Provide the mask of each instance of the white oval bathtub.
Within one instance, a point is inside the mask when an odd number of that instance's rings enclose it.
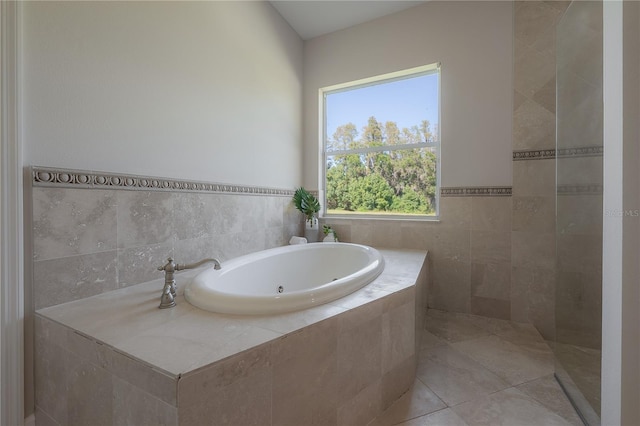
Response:
[[[280,247],[242,256],[223,263],[220,270],[209,268],[198,274],[185,288],[185,298],[193,305],[199,308],[220,313],[239,314],[270,314],[298,310],[329,302],[349,294],[371,282],[381,273],[384,267],[384,259],[376,249],[367,246],[345,243],[314,243]]]

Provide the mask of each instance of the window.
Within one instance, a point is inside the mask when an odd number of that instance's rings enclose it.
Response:
[[[440,72],[439,63],[322,89],[320,97],[323,101],[322,174],[321,194],[325,216],[409,218],[434,218],[438,213],[440,140],[439,135],[439,92]]]

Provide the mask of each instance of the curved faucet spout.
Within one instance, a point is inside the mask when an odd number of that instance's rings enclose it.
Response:
[[[204,264],[209,262],[214,263],[214,269],[218,270],[221,269],[221,265],[218,259],[214,258],[209,258],[190,264],[177,264],[176,266],[176,270],[193,269],[198,267]]]

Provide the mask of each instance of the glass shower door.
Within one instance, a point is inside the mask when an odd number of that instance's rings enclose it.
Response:
[[[555,315],[556,319],[556,339],[554,347],[556,362],[556,376],[587,425],[600,425],[600,381],[601,351],[602,283],[602,195],[603,184],[602,163],[603,156],[602,51],[602,1],[573,1],[557,26],[556,116],[557,120],[556,137],[556,236],[557,262]]]

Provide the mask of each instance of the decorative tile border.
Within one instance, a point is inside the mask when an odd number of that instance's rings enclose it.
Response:
[[[587,147],[564,148],[557,150],[557,157],[582,157],[603,156],[604,150],[604,146],[585,146]]]
[[[558,150],[554,149],[534,150],[523,150],[513,151],[513,161],[550,159],[559,158],[574,158],[585,157],[602,156],[604,151],[604,146],[586,146],[584,147],[562,148]]]
[[[98,189],[112,189],[158,191],[206,192],[215,193],[224,193],[258,195],[292,196],[295,190],[225,184],[142,176],[102,172],[38,167],[31,167],[32,186],[41,187],[52,187]]]
[[[441,197],[451,197],[474,196],[492,197],[499,196],[512,196],[512,187],[442,187],[440,191]]]
[[[546,149],[544,150],[527,150],[513,151],[513,161],[531,160],[554,159],[556,155],[555,149]]]
[[[574,185],[558,185],[556,190],[558,195],[603,195],[603,184],[576,184]]]

